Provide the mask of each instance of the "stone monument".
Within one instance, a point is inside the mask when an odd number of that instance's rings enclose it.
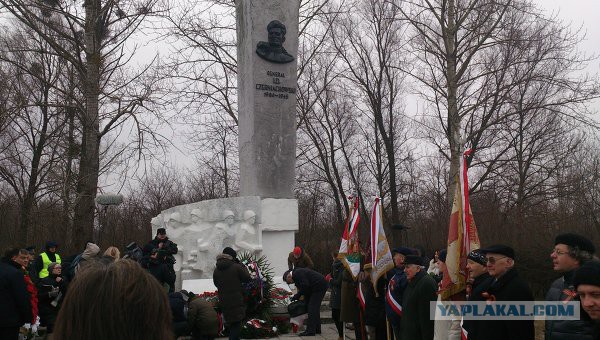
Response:
[[[292,193],[295,180],[297,61],[299,12],[300,0],[236,0],[238,52],[238,95],[240,174],[240,197],[210,200],[174,207],[163,211],[152,220],[154,234],[159,227],[165,227],[171,240],[179,245],[179,253],[176,257],[177,287],[199,292],[213,289],[212,278],[216,255],[228,245],[239,252],[248,251],[267,256],[273,268],[276,280],[281,281],[280,274],[287,270],[287,256],[294,246],[294,235],[298,228],[298,205]]]

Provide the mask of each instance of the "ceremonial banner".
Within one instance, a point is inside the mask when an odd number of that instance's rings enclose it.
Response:
[[[376,293],[377,295],[377,282],[379,278],[394,267],[393,259],[387,239],[384,231],[381,205],[382,205],[381,199],[375,196],[375,200],[371,215],[371,229],[370,227],[371,242],[370,246],[371,252],[372,269],[371,274],[371,280]]]
[[[450,217],[446,263],[446,267],[440,289],[440,293],[442,300],[447,300],[453,295],[465,290],[467,277],[466,263],[466,258],[470,250],[480,249],[480,241],[478,236],[477,229],[470,208],[468,192],[468,183],[466,159],[471,154],[471,149],[464,152],[459,173],[459,179],[456,184],[452,212]]]
[[[358,235],[357,231],[360,218],[359,217],[359,201],[358,196],[353,198],[351,195],[349,199],[354,201],[347,219],[338,254],[338,258],[340,258],[345,267],[350,271],[354,280],[355,280],[360,270],[361,255],[358,248]]]

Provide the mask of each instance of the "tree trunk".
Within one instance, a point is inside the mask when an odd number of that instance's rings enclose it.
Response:
[[[457,92],[458,88],[456,51],[455,0],[449,0],[448,5],[448,25],[444,31],[447,64],[446,67],[446,73],[448,89],[448,95],[447,99],[448,111],[447,115],[448,125],[448,136],[450,151],[450,165],[447,195],[447,202],[448,206],[452,206],[454,195],[454,190],[459,173],[462,152],[461,133],[460,129],[461,121],[457,103]]]
[[[79,174],[77,186],[77,195],[73,225],[75,247],[83,247],[86,241],[91,240],[93,233],[95,206],[95,200],[98,184],[99,162],[99,71],[101,63],[100,44],[100,39],[102,35],[99,0],[86,0],[85,5],[86,18],[85,29],[86,70],[83,81],[86,106],[82,119],[82,147],[79,168]]]

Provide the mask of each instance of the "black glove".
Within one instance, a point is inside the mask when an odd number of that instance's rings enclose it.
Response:
[[[298,294],[294,294],[296,295],[292,296],[291,301],[297,301],[300,297],[300,295]]]

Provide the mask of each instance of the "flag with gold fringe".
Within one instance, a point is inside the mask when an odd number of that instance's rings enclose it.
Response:
[[[375,200],[371,215],[370,239],[371,259],[372,268],[371,275],[371,280],[377,295],[377,282],[379,278],[394,267],[393,259],[383,226],[382,206],[382,202],[379,197],[375,197]]]
[[[456,183],[452,212],[450,217],[447,247],[446,267],[440,287],[440,293],[442,300],[449,300],[450,297],[463,291],[466,287],[466,282],[468,274],[466,268],[467,256],[470,251],[480,248],[480,241],[478,235],[477,228],[471,212],[469,201],[469,191],[467,172],[467,157],[471,154],[472,150],[470,149],[464,152],[460,166],[459,177]]]

